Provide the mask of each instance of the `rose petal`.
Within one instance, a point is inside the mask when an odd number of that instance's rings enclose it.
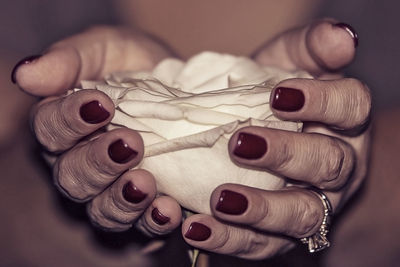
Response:
[[[177,151],[191,148],[208,147],[212,147],[217,141],[220,137],[226,134],[230,134],[237,129],[239,125],[250,125],[246,122],[240,124],[239,121],[235,121],[228,124],[217,127],[210,130],[191,135],[160,142],[146,147],[144,157],[149,157],[165,153],[173,152]]]
[[[157,189],[161,192],[174,197],[182,206],[190,210],[201,213],[210,214],[209,202],[211,193],[217,186],[226,183],[237,183],[268,190],[273,190],[281,188],[285,185],[285,181],[281,178],[275,176],[267,172],[241,168],[231,162],[227,148],[228,138],[222,137],[210,148],[200,148],[179,150],[172,153],[166,153],[144,159],[140,167],[151,171],[157,179]]]
[[[184,113],[182,109],[177,106],[169,104],[150,101],[130,100],[122,101],[118,106],[121,110],[130,115],[134,117],[145,118],[155,118],[165,120],[178,120],[184,118]]]
[[[227,148],[229,137],[239,128],[252,125],[294,131],[301,131],[302,123],[282,121],[273,116],[269,106],[270,92],[277,83],[284,79],[297,77],[306,78],[312,77],[304,72],[288,72],[269,67],[263,68],[248,58],[205,52],[194,57],[186,63],[175,59],[168,59],[161,62],[152,72],[141,72],[137,73],[127,72],[115,73],[108,76],[105,82],[83,82],[84,88],[96,88],[110,95],[117,107],[115,115],[109,128],[124,126],[137,130],[142,135],[145,145],[145,156],[139,167],[147,169],[153,173],[156,178],[158,191],[173,196],[182,206],[197,212],[210,213],[209,204],[209,197],[215,187],[227,182],[247,185],[270,190],[282,188],[285,184],[285,180],[264,171],[246,169],[235,165],[230,159]]]

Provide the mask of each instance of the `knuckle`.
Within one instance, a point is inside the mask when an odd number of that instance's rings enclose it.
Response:
[[[320,96],[319,110],[318,112],[323,120],[329,119],[330,111],[330,105],[331,99],[330,92],[332,92],[332,86],[330,83],[326,83],[326,87],[328,87],[324,90],[320,90],[319,92]]]
[[[69,198],[77,202],[84,202],[95,195],[94,189],[89,183],[85,182],[85,175],[79,174],[77,176],[77,169],[81,168],[74,168],[69,156],[61,156],[57,161],[55,167],[53,171],[53,175],[56,184],[61,192]]]
[[[354,165],[354,156],[351,149],[346,145],[342,144],[340,140],[331,139],[331,149],[327,149],[328,156],[324,157],[324,161],[326,165],[326,169],[323,181],[322,180],[318,188],[325,189],[339,189],[344,186],[348,179],[353,169]]]
[[[289,142],[282,142],[280,146],[280,150],[278,154],[274,157],[273,162],[271,163],[269,167],[274,170],[278,172],[284,172],[289,169],[290,169],[293,161],[294,155],[290,146]]]
[[[363,124],[367,122],[370,116],[371,109],[372,103],[372,99],[370,90],[368,86],[360,81],[357,82],[359,82],[358,89],[358,94],[359,100],[358,98],[359,106],[358,104],[359,109],[358,120],[358,124]]]
[[[105,230],[117,232],[122,231],[128,230],[132,225],[130,221],[124,222],[123,222],[116,220],[111,216],[105,212],[105,211],[109,210],[104,205],[104,203],[100,202],[92,202],[88,204],[87,209],[87,213],[90,220],[93,225],[97,227]]]
[[[267,217],[269,213],[269,210],[270,204],[267,198],[263,198],[263,200],[259,202],[259,206],[258,204],[255,210],[254,208],[254,212],[252,212],[254,215],[254,220],[251,224],[251,226],[256,227],[261,227],[265,224],[265,220],[267,220]]]
[[[229,241],[233,240],[234,236],[239,234],[238,229],[234,230],[230,227],[228,227],[229,226],[223,228],[223,230],[218,232],[218,235],[214,235],[215,239],[215,241],[210,248],[210,250],[217,252],[222,252],[226,250],[233,245],[236,245]],[[235,247],[230,250],[234,250],[237,248]]]
[[[57,139],[53,130],[55,125],[50,122],[54,121],[54,113],[47,113],[46,115],[46,110],[43,108],[38,109],[33,119],[32,126],[34,132],[39,143],[44,146],[45,149],[51,152],[56,152],[60,149],[59,144],[56,139]],[[46,116],[49,114],[51,116]]]
[[[339,128],[353,128],[364,124],[369,120],[372,103],[371,94],[369,88],[362,81],[352,78],[346,78],[339,80],[326,82],[324,90],[321,90],[320,111],[323,120],[330,124]]]
[[[326,157],[324,157],[323,161],[325,166],[323,172],[323,177],[322,185],[332,184],[337,183],[339,177],[343,166],[344,157],[344,153],[340,146],[337,142],[332,139],[330,139],[329,144],[330,149],[326,149],[325,153],[327,153]]]
[[[294,214],[294,221],[299,222],[298,227],[293,228],[288,234],[297,238],[300,238],[308,236],[312,233],[319,223],[322,212],[319,207],[314,201],[310,201],[309,195],[302,194],[299,198],[295,207]],[[293,221],[289,222],[292,223]]]
[[[41,105],[41,107],[37,109],[34,115],[32,123],[32,127],[37,139],[44,147],[48,151],[56,153],[68,149],[72,144],[66,140],[75,140],[76,133],[72,130],[70,126],[71,124],[66,117],[62,111],[64,107],[64,100],[60,105],[57,101],[57,103],[51,102]]]
[[[244,246],[238,246],[232,254],[241,258],[246,259],[259,260],[271,257],[275,255],[275,251],[271,250],[271,247],[269,243],[266,235],[254,232],[255,231],[250,231],[240,238],[242,239],[244,238]]]
[[[348,109],[349,113],[345,114],[347,118],[349,125],[354,127],[359,126],[365,124],[369,120],[371,109],[372,103],[372,99],[370,90],[368,86],[359,80],[352,78],[348,78],[349,87],[352,93],[347,95],[349,95],[348,100]]]

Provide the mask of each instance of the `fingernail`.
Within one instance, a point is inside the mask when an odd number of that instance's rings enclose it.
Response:
[[[125,184],[122,191],[124,199],[129,202],[132,203],[137,204],[144,200],[146,198],[147,194],[144,193],[140,190],[130,181],[129,182]]]
[[[248,206],[248,202],[247,198],[243,195],[239,193],[233,191],[227,190],[223,190],[220,195],[216,208],[216,210],[227,214],[234,215],[238,215],[242,214],[246,211]]]
[[[358,45],[358,35],[354,28],[348,24],[344,23],[337,23],[332,26],[339,27],[345,30],[349,33],[352,38],[354,42],[354,47],[357,47]]]
[[[192,222],[189,228],[185,234],[185,237],[195,241],[204,241],[208,239],[210,237],[211,233],[211,229],[206,226],[203,224],[195,222]]]
[[[253,134],[245,133],[239,133],[235,149],[234,148],[233,154],[241,158],[250,159],[256,159],[260,158],[266,153],[267,149],[267,144],[264,138],[261,137]]]
[[[164,225],[170,221],[170,218],[166,216],[165,216],[156,208],[155,207],[152,211],[152,217],[153,221],[159,225]]]
[[[108,149],[108,153],[110,157],[114,162],[118,163],[123,164],[128,162],[137,156],[138,152],[132,149],[131,149],[121,138],[110,145]]]
[[[17,70],[21,65],[28,64],[32,63],[34,61],[42,56],[43,55],[33,55],[24,58],[17,63],[14,67],[11,73],[11,81],[14,83],[16,83],[16,74]]]
[[[96,124],[105,121],[110,115],[110,114],[103,106],[99,101],[95,100],[81,106],[80,111],[80,115],[83,120],[88,123],[92,124]]]
[[[297,111],[301,109],[304,105],[305,99],[304,95],[302,91],[297,89],[281,87],[277,87],[279,88],[276,88],[274,94],[272,98],[272,106],[273,108],[281,111],[290,112]]]

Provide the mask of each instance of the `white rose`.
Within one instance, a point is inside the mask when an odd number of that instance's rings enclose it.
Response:
[[[108,76],[105,83],[87,81],[82,83],[83,89],[98,89],[109,95],[116,105],[116,112],[110,128],[124,126],[137,130],[143,136],[145,147],[145,156],[139,168],[144,168],[153,173],[156,178],[158,191],[174,197],[184,208],[197,212],[210,214],[209,199],[212,191],[219,185],[226,183],[237,183],[270,190],[278,189],[285,186],[285,180],[267,172],[242,168],[231,162],[227,147],[229,138],[238,128],[253,125],[296,131],[301,131],[301,123],[287,122],[281,121],[274,117],[269,107],[270,92],[277,83],[284,79],[296,77],[311,77],[303,72],[290,73],[274,68],[261,67],[248,58],[209,52],[204,52],[192,58],[186,63],[176,59],[167,59],[158,64],[151,73],[116,73]]]

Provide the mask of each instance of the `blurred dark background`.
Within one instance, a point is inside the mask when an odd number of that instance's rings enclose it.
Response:
[[[391,0],[337,0],[335,1],[324,1],[324,5],[321,11],[322,16],[329,16],[353,25],[359,34],[360,41],[355,62],[347,68],[347,72],[353,76],[359,78],[367,83],[373,92],[375,108],[381,110],[400,106],[400,92],[399,88],[400,80],[398,65],[400,58],[400,33],[398,29],[400,21],[398,11],[400,7],[400,2]]]
[[[2,50],[8,50],[16,53],[28,55],[34,53],[38,53],[51,43],[62,38],[78,32],[93,24],[115,24],[117,21],[112,1],[106,0],[87,0],[83,1],[73,0],[66,1],[58,0],[35,0],[31,1],[27,0],[2,0],[2,6],[0,10],[0,28],[1,38],[0,45]]]
[[[75,240],[86,231],[89,225],[82,226],[81,219],[85,217],[83,208],[59,199],[52,188],[48,189],[49,181],[42,178],[50,175],[45,171],[33,174],[32,167],[22,167],[32,155],[22,148],[21,137],[29,136],[27,125],[27,113],[34,99],[20,92],[9,80],[11,70],[15,62],[23,56],[39,53],[53,42],[82,30],[93,24],[117,24],[121,23],[114,1],[108,0],[1,0],[0,17],[0,100],[13,99],[9,101],[1,101],[0,110],[0,166],[1,170],[0,201],[0,217],[9,218],[9,222],[3,218],[0,234],[0,265],[10,266],[3,256],[8,255],[10,260],[21,259],[21,265],[15,264],[11,266],[27,266],[22,263],[39,260],[40,255],[46,255],[46,251],[42,251],[40,247],[34,248],[37,242],[50,242],[55,235],[60,235],[65,241],[64,245],[54,244],[54,250],[49,251],[46,266],[69,266],[67,260],[71,247],[75,246]],[[400,59],[400,35],[398,29],[400,19],[398,13],[400,2],[387,0],[327,0],[323,2],[317,17],[332,17],[352,25],[359,33],[359,45],[355,62],[345,69],[346,74],[360,79],[369,85],[374,97],[374,111],[379,114],[400,106],[400,92],[397,85],[400,81],[397,66]],[[132,233],[116,242],[115,236],[91,233],[101,242],[111,247],[125,249],[125,243]],[[54,215],[41,213],[41,205],[52,199],[65,210]],[[168,259],[175,264],[169,266],[184,266],[188,263],[172,255],[178,250],[173,246],[169,246],[164,254],[164,258]],[[109,266],[117,256],[101,248],[103,266]],[[63,233],[51,229],[53,221],[65,222]],[[315,262],[306,255],[298,256],[303,257],[304,265],[297,266],[314,266]],[[53,254],[56,247],[66,260],[63,264],[57,263],[58,255]],[[99,257],[98,252],[88,251],[86,257]],[[1,235],[7,233],[12,235],[16,240],[4,239]],[[240,266],[225,259],[226,266]],[[43,216],[43,223],[33,218]],[[17,203],[11,210],[9,204],[13,202]],[[31,221],[39,222],[41,225],[37,227]],[[28,184],[29,188],[20,187],[24,183]],[[283,266],[279,260],[274,266]],[[39,200],[33,199],[34,195],[39,195]],[[64,213],[73,213],[72,218]],[[115,266],[125,266],[126,262],[120,264]],[[37,256],[27,256],[30,252]],[[265,266],[255,264],[250,266]],[[241,260],[238,264],[245,264]],[[107,258],[111,259],[108,265]],[[223,264],[217,261],[218,266]]]
[[[346,70],[348,74],[359,78],[366,82],[373,90],[375,107],[381,110],[400,105],[400,91],[397,86],[400,80],[400,75],[397,74],[397,65],[400,58],[400,35],[398,31],[400,2],[391,0],[338,0],[334,1],[322,1],[322,6],[319,17],[332,17],[350,24],[359,32],[360,43],[355,62]],[[80,31],[94,24],[116,24],[120,22],[112,0],[87,0],[83,1],[73,0],[66,1],[58,0],[3,0],[0,12],[0,51],[9,54],[24,55],[37,54],[54,41]]]

